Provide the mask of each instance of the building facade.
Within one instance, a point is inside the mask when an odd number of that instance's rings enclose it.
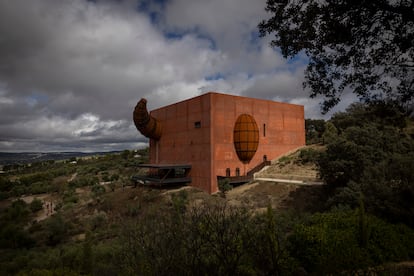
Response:
[[[246,175],[264,161],[274,159],[305,144],[304,106],[265,100],[210,92],[205,94],[151,111],[150,115],[159,124],[150,128],[156,130],[158,134],[150,139],[150,164],[186,164],[191,166],[189,173],[191,180],[190,185],[200,188],[210,193],[218,192],[218,177],[234,177]],[[246,118],[251,120],[246,123]],[[247,151],[242,152],[243,148]]]

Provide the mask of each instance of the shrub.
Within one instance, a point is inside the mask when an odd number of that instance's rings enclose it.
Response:
[[[36,182],[30,185],[29,188],[30,193],[35,194],[40,194],[49,192],[50,188],[50,186],[48,182],[44,181],[38,181],[40,182]]]
[[[54,246],[58,244],[67,237],[67,236],[69,225],[58,212],[57,214],[53,215],[47,222],[47,234],[48,242],[47,240],[48,245]]]
[[[134,217],[139,215],[141,210],[141,205],[139,202],[135,204],[128,204],[124,215]]]
[[[65,190],[63,197],[64,202],[65,204],[70,203],[77,203],[79,199],[77,195],[76,194],[75,189],[70,189],[66,191]]]
[[[36,198],[30,203],[30,208],[33,213],[34,213],[43,209],[43,203],[40,199]]]
[[[225,179],[220,179],[218,182],[218,186],[221,196],[224,197],[226,196],[226,192],[232,189],[234,187],[230,184],[230,180],[227,178],[223,178]]]
[[[0,248],[5,248],[16,249],[27,248],[32,247],[35,243],[35,242],[30,236],[27,231],[23,229],[18,225],[10,223],[9,223],[5,225],[2,225],[2,229],[0,231]]]
[[[100,212],[91,217],[90,222],[90,226],[92,230],[96,230],[96,229],[101,227],[105,225],[107,222],[107,216],[105,212]]]
[[[188,192],[184,190],[182,190],[177,193],[172,194],[171,197],[172,207],[173,205],[174,210],[180,213],[184,213],[186,211],[186,207],[188,203]]]
[[[283,166],[284,165],[287,163],[291,162],[292,161],[292,157],[288,156],[283,156],[278,159],[278,163]]]
[[[291,247],[291,253],[301,264],[309,272],[319,274],[330,274],[342,271],[355,271],[378,265],[387,262],[402,261],[412,258],[414,243],[414,231],[406,226],[394,225],[385,222],[378,218],[361,213],[361,209],[358,211],[336,211],[314,215],[309,223],[305,224],[298,224],[295,228],[293,233],[290,237]]]
[[[193,208],[184,214],[181,214],[183,219],[177,219],[177,212],[163,213],[159,212],[140,217],[125,225],[121,242],[122,246],[120,259],[122,267],[131,274],[142,275],[241,275],[250,274],[254,271],[249,258],[248,248],[254,248],[254,229],[250,214],[244,209],[231,208],[225,205],[207,205]]]
[[[320,155],[320,152],[314,149],[310,148],[305,148],[307,149],[301,149],[299,153],[300,162],[303,164],[310,163],[316,163]]]
[[[13,186],[13,182],[8,179],[8,178],[0,176],[0,192],[7,192],[11,190]]]
[[[101,195],[105,193],[105,187],[99,184],[94,184],[91,189],[91,190],[95,197],[99,197]]]
[[[3,212],[2,217],[1,215],[2,220],[8,221],[12,221],[13,223],[18,224],[27,222],[28,216],[30,213],[28,206],[26,202],[20,199],[13,201],[13,203]]]
[[[27,193],[28,189],[27,187],[18,183],[15,183],[15,184],[11,190],[11,195],[17,197],[18,197],[26,193]]]

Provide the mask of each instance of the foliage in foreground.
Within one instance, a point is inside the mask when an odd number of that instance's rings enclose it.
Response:
[[[298,55],[304,54],[310,59],[305,72],[305,85],[311,89],[311,97],[323,96],[322,109],[324,113],[336,105],[341,99],[343,92],[349,89],[359,98],[366,102],[383,99],[390,100],[396,100],[401,104],[411,103],[414,97],[413,82],[413,67],[414,53],[413,40],[414,14],[412,1],[395,1],[389,0],[367,1],[323,1],[311,0],[305,1],[283,0],[268,0],[266,10],[272,16],[258,24],[261,36],[272,35],[271,46],[279,47],[285,58],[293,58]]]
[[[385,262],[406,260],[414,257],[414,231],[404,225],[391,225],[375,217],[366,215],[363,208],[355,210],[339,210],[329,213],[317,214],[305,219],[287,214],[276,214],[270,207],[265,214],[255,215],[242,208],[232,208],[221,204],[212,206],[201,206],[192,208],[186,213],[171,213],[167,216],[149,216],[136,221],[130,221],[124,227],[121,241],[123,268],[131,274],[156,275],[228,275],[286,275],[302,269],[314,273],[331,273],[363,269],[381,264]]]
[[[301,224],[297,225],[294,232],[289,238],[291,245],[291,253],[307,271],[322,274],[332,273],[344,271],[355,274],[359,270],[377,266],[384,263],[409,259],[414,257],[414,242],[411,241],[414,237],[414,232],[408,227],[404,225],[395,225],[389,224],[375,217],[364,214],[363,209],[357,209],[359,210],[337,211],[313,215],[307,224]]]
[[[326,151],[322,153],[318,161],[320,175],[333,190],[333,196],[330,201],[330,205],[347,205],[353,208],[358,206],[359,199],[362,195],[368,211],[395,223],[400,222],[414,226],[414,173],[414,140],[407,130],[407,123],[411,123],[398,106],[390,104],[376,103],[369,105],[354,104],[350,106],[346,112],[334,114],[329,123],[330,128],[326,128],[324,136],[330,137],[326,141]],[[331,129],[328,136],[327,129]]]
[[[240,207],[230,207],[222,199],[213,203],[189,206],[186,193],[182,191],[171,196],[168,204],[158,204],[144,212],[142,210],[133,215],[123,217],[120,227],[114,228],[110,239],[99,238],[100,228],[88,232],[84,240],[75,242],[70,239],[71,226],[60,213],[49,219],[43,226],[47,234],[43,244],[38,241],[24,244],[1,243],[0,266],[4,274],[38,275],[42,273],[54,275],[74,274],[109,275],[286,275],[302,271],[319,274],[353,271],[375,267],[380,264],[414,259],[414,231],[407,226],[390,224],[380,219],[365,213],[363,204],[358,210],[340,209],[330,212],[311,215],[296,214],[287,212],[277,213],[269,207],[265,213],[256,213]],[[14,208],[22,214],[22,203],[16,203]],[[2,236],[11,233],[2,231]],[[30,230],[27,234],[30,239]]]

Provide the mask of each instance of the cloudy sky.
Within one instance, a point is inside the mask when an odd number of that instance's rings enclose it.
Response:
[[[0,0],[0,151],[16,152],[27,151],[102,151],[132,149],[146,146],[149,141],[137,132],[132,120],[132,111],[138,100],[143,97],[147,98],[149,110],[212,91],[305,105],[306,118],[322,118],[319,107],[319,99],[310,99],[302,87],[303,71],[307,61],[304,55],[291,60],[284,60],[278,50],[269,47],[270,38],[258,38],[257,24],[268,16],[265,11],[265,0],[165,0],[161,1],[105,0],[88,1],[84,0]],[[340,111],[347,105],[346,101],[335,109]]]

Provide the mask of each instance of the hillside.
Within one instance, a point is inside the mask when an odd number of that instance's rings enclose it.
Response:
[[[185,190],[189,197],[189,202],[208,202],[212,200],[217,200],[225,201],[234,206],[247,206],[251,208],[261,210],[266,209],[269,204],[274,208],[279,209],[294,208],[300,210],[318,210],[322,206],[323,188],[317,185],[299,185],[292,183],[282,183],[270,180],[273,178],[302,181],[306,180],[317,181],[317,172],[314,164],[301,164],[299,155],[296,151],[277,160],[257,174],[255,178],[265,178],[269,181],[258,180],[235,188],[228,192],[226,198],[222,198],[217,195],[211,196],[195,188],[189,186],[183,187],[163,188],[140,187],[134,188],[129,180],[130,176],[136,173],[133,166],[119,169],[119,164],[115,165],[118,154],[110,154],[105,157],[98,158],[87,161],[78,161],[78,164],[54,164],[56,170],[66,170],[67,174],[50,177],[51,185],[43,188],[55,191],[51,193],[44,193],[37,187],[42,185],[42,181],[33,180],[34,183],[27,185],[33,189],[28,191],[29,195],[12,196],[5,199],[0,203],[0,208],[5,208],[20,197],[29,205],[34,199],[39,199],[45,203],[42,210],[38,211],[32,219],[38,221],[47,218],[48,211],[46,207],[46,203],[53,203],[54,207],[71,210],[71,212],[79,216],[71,218],[78,220],[82,217],[88,216],[95,212],[105,204],[110,205],[112,214],[116,215],[124,213],[127,206],[134,204],[139,198],[141,202],[156,200],[156,202],[168,200],[172,194]],[[34,174],[28,169],[29,173],[19,172],[23,175],[10,175],[11,179],[16,178],[27,179],[34,178],[43,172],[41,168]],[[48,167],[44,167],[44,174],[49,174],[54,172]],[[111,158],[114,162],[114,167],[110,168]],[[88,181],[98,181],[90,186]],[[121,177],[120,173],[127,173]],[[15,191],[11,189],[10,195]]]
[[[255,176],[259,180],[236,187],[225,193],[211,195],[190,186],[178,187],[134,187],[129,178],[137,173],[136,164],[146,162],[148,152],[144,150],[137,152],[128,151],[87,159],[79,159],[75,162],[42,162],[17,168],[1,176],[0,222],[3,226],[0,232],[0,275],[29,271],[44,275],[52,271],[57,275],[76,275],[81,274],[104,275],[115,275],[119,273],[126,275],[166,275],[173,272],[195,275],[213,273],[232,267],[225,275],[241,274],[239,264],[253,262],[255,269],[259,269],[261,260],[254,259],[257,254],[247,249],[266,247],[268,243],[263,243],[260,236],[269,218],[276,217],[275,231],[287,232],[278,238],[283,240],[292,235],[293,224],[307,222],[313,213],[325,210],[328,196],[325,185],[319,183],[312,155],[324,148],[312,146],[306,147],[275,160]],[[294,260],[283,259],[285,263],[280,269],[288,271],[298,269]],[[222,259],[235,254],[245,257],[233,260],[238,266],[230,266]],[[355,212],[340,213],[344,220],[354,217]],[[230,253],[224,255],[221,246],[233,248]],[[188,255],[199,254],[196,260],[184,260]],[[248,248],[239,248],[240,238]],[[265,265],[262,269],[263,273],[271,269]],[[188,273],[197,267],[197,272]],[[255,247],[248,246],[251,241]]]
[[[312,212],[322,210],[327,197],[323,183],[318,177],[318,172],[315,163],[304,160],[301,153],[310,150],[318,152],[323,150],[323,147],[312,145],[291,152],[272,161],[270,166],[266,167],[254,175],[255,180],[250,183],[234,188],[228,192],[226,197],[230,205],[247,205],[252,208],[264,211],[269,205],[276,209],[284,210],[288,209],[292,209],[299,212],[304,211]]]
[[[292,180],[292,182],[298,181],[299,182],[301,181],[305,183],[317,183],[321,184],[322,182],[319,178],[317,167],[315,163],[309,158],[312,158],[314,154],[323,151],[325,147],[316,145],[312,145],[310,146],[306,146],[282,156],[277,159],[272,161],[271,166],[270,166],[256,174],[255,175],[255,179],[263,178]]]

